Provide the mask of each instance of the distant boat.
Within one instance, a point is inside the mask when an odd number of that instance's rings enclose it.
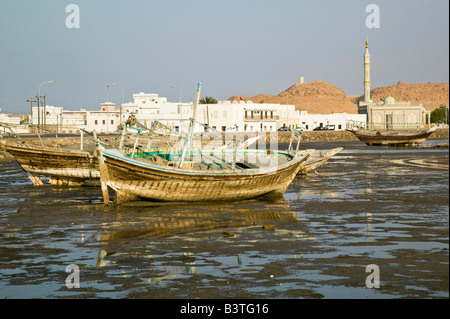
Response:
[[[374,130],[366,129],[346,129],[357,137],[361,141],[369,145],[394,145],[417,144],[421,144],[438,128],[434,126],[429,129],[423,130],[416,130],[412,129],[408,130],[381,130],[372,129]]]
[[[249,199],[264,196],[268,198],[276,198],[282,196],[309,156],[307,153],[300,155],[291,155],[284,152],[260,150],[233,150],[209,151],[193,150],[187,153],[181,149],[169,149],[165,150],[161,148],[150,152],[145,150],[129,150],[124,152],[116,149],[102,151],[105,169],[101,168],[104,173],[100,180],[116,192],[116,199],[118,203],[131,200],[146,199],[156,201],[171,201],[180,202],[238,200]],[[186,156],[185,161],[180,161],[182,155]],[[249,162],[249,158],[255,159]]]

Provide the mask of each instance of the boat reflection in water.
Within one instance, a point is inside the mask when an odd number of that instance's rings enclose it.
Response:
[[[101,232],[97,267],[109,266],[113,263],[121,263],[121,255],[139,255],[146,258],[159,273],[147,278],[147,282],[155,282],[197,272],[198,255],[209,254],[209,248],[202,247],[216,241],[226,241],[241,236],[243,228],[259,229],[256,235],[269,231],[283,231],[283,225],[301,222],[297,212],[292,211],[285,198],[274,201],[250,200],[235,202],[229,202],[172,204],[145,202],[136,202],[118,206],[115,216],[114,221],[109,222]],[[130,244],[142,241],[148,249],[132,251],[126,250]],[[238,252],[233,258],[235,265],[242,265],[242,257]],[[249,230],[249,241],[256,240]],[[138,241],[143,238],[150,238],[150,240]]]
[[[275,201],[252,200],[205,203],[172,203],[143,201],[126,203],[115,206],[103,206],[101,198],[101,190],[97,188],[52,186],[38,188],[27,186],[26,191],[29,196],[20,204],[16,212],[9,215],[2,231],[11,237],[6,245],[21,246],[19,250],[11,249],[1,257],[12,262],[10,272],[21,271],[27,274],[27,262],[17,268],[16,260],[39,260],[40,264],[62,264],[63,272],[68,264],[76,264],[83,272],[83,284],[87,287],[109,290],[116,286],[119,294],[122,279],[126,283],[131,277],[136,279],[136,285],[148,284],[165,285],[172,280],[186,279],[195,274],[207,275],[225,282],[231,276],[248,275],[260,270],[275,258],[285,259],[284,252],[274,257],[267,250],[271,251],[270,247],[311,237],[309,232],[300,225],[299,210],[293,210],[283,197]],[[57,282],[56,273],[49,275],[49,280]]]
[[[268,227],[268,222],[296,222],[300,220],[296,213],[290,210],[290,206],[283,197],[275,201],[250,200],[235,202],[223,202],[187,204],[183,205],[172,203],[166,205],[152,202],[136,202],[125,205],[118,206],[116,220],[107,226],[110,230],[101,235],[102,242],[118,239],[134,237],[146,237],[161,238],[183,233],[187,233],[215,229],[222,229],[248,226],[257,224]],[[134,217],[131,220],[131,213]]]

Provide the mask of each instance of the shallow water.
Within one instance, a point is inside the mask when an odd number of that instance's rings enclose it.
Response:
[[[255,200],[237,202],[192,204],[154,204],[146,202],[119,208],[103,208],[100,188],[34,187],[16,163],[3,164],[0,168],[0,298],[449,298],[449,292],[449,165],[448,150],[404,150],[366,148],[359,143],[341,143],[345,148],[314,173],[296,177],[281,200],[272,203]],[[371,289],[366,286],[366,267],[371,264],[378,265],[380,287]],[[65,281],[71,272],[65,270],[69,264],[79,268],[79,288],[68,288]],[[327,148],[342,146],[327,144]]]

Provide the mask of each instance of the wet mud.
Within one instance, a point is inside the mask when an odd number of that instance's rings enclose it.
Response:
[[[1,164],[0,169],[0,298],[302,298],[449,298],[449,150],[425,150],[368,148],[360,143],[347,142],[339,144],[325,143],[320,145],[324,149],[342,146],[346,148],[316,171],[305,176],[297,176],[282,199],[272,202],[255,200],[232,202],[189,204],[166,204],[146,202],[116,206],[103,207],[100,187],[34,187],[16,162]],[[371,273],[366,271],[368,264],[379,267],[379,288],[367,288],[366,281]],[[79,268],[79,288],[68,288],[65,281],[71,273],[65,270],[71,264]]]

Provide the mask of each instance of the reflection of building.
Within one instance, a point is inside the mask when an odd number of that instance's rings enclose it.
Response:
[[[430,112],[421,104],[412,104],[408,101],[402,101],[396,102],[394,98],[390,96],[386,97],[383,102],[372,102],[370,95],[370,56],[368,48],[368,42],[366,39],[366,47],[364,57],[364,100],[358,103],[358,113],[366,115],[367,126],[370,128],[380,129],[384,128],[388,129],[421,128],[426,124],[430,123]]]

